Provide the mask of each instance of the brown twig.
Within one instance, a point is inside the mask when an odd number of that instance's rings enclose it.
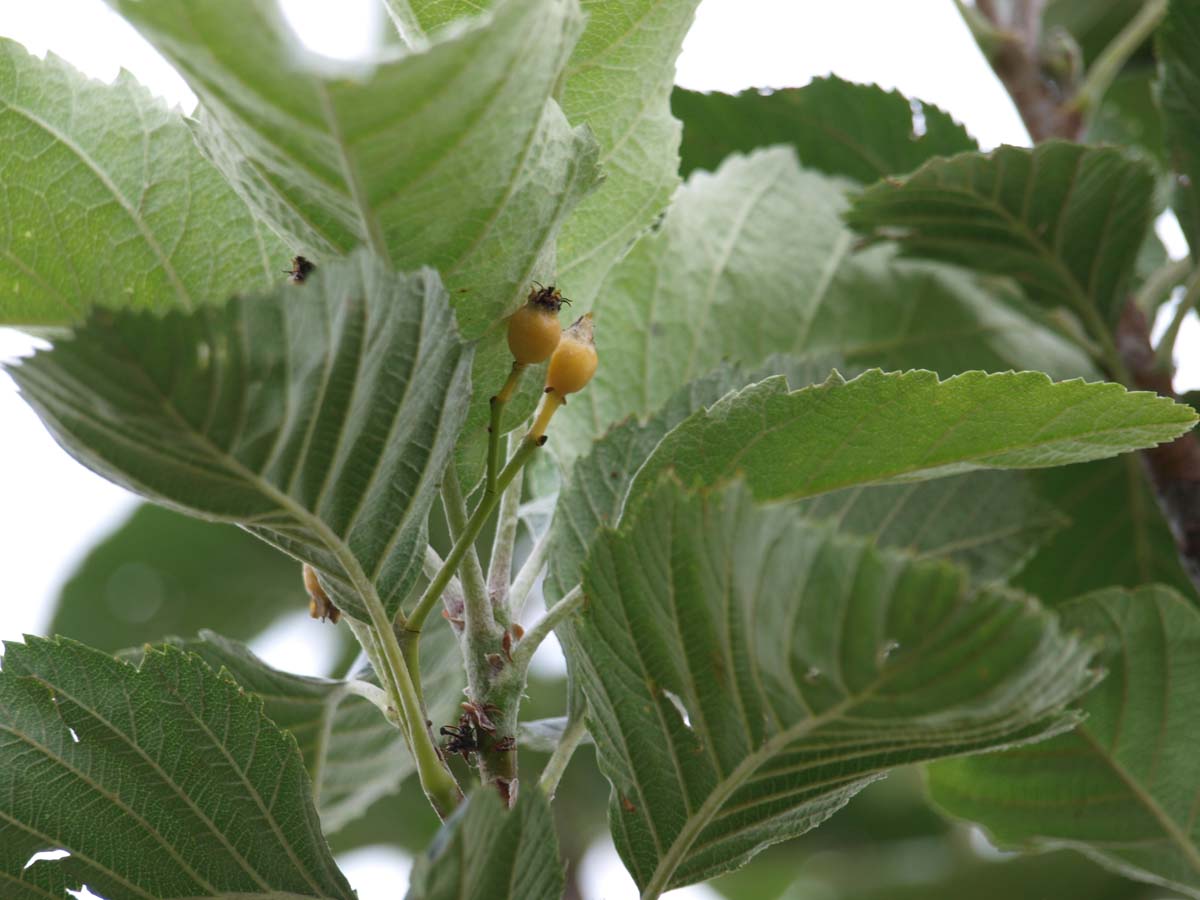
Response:
[[[1055,138],[1077,140],[1083,135],[1084,113],[1070,102],[1073,85],[1060,85],[1048,72],[1042,57],[1042,38],[1040,24],[1045,0],[1022,0],[1014,5],[1010,21],[1001,21],[993,4],[978,1],[975,8],[995,26],[998,39],[990,50],[986,48],[991,66],[1011,97],[1032,139],[1037,142]]]
[[[1053,138],[1081,140],[1085,123],[1080,105],[1070,102],[1074,85],[1059,85],[1047,73],[1040,59],[1042,0],[1019,0],[1010,22],[999,22],[994,3],[978,0],[974,6],[996,29],[1002,39],[991,48],[989,62],[1009,93],[1035,143]],[[1174,535],[1181,561],[1194,585],[1200,592],[1200,442],[1193,431],[1165,445],[1141,452],[1141,458],[1155,490],[1157,499]],[[1150,390],[1176,400],[1171,368],[1162,366],[1152,346],[1148,319],[1132,298],[1125,305],[1114,339],[1131,387]]]
[[[1141,457],[1155,490],[1158,502],[1172,530],[1183,566],[1195,586],[1200,590],[1200,443],[1193,431],[1171,442],[1142,452]],[[1150,326],[1145,314],[1131,301],[1125,305],[1117,330],[1117,344],[1134,386],[1176,399],[1171,371],[1160,366],[1150,340]]]

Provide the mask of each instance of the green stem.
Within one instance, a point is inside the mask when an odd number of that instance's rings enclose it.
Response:
[[[427,579],[433,579],[444,565],[444,561],[434,548],[427,546],[425,556],[422,563],[422,572]],[[461,607],[465,602],[465,597],[462,585],[458,578],[452,578],[443,594],[443,598],[448,609],[452,604]]]
[[[349,694],[353,694],[366,699],[378,708],[385,716],[390,717],[389,710],[389,703],[387,693],[381,688],[371,683],[355,679],[347,679],[344,684],[343,690]]]
[[[401,707],[396,703],[387,670],[382,657],[382,652],[373,630],[369,625],[352,618],[348,618],[350,629],[362,648],[381,683],[385,698],[384,714],[407,736],[408,730],[407,720]]]
[[[529,594],[534,584],[546,565],[550,543],[550,529],[548,528],[534,546],[515,577],[509,590],[509,607],[511,611],[512,621],[519,621]]]
[[[1174,367],[1173,351],[1183,322],[1190,311],[1195,308],[1200,300],[1200,272],[1196,272],[1189,281],[1186,292],[1179,302],[1168,327],[1155,350],[1157,368],[1170,373]]]
[[[586,600],[586,596],[583,592],[581,586],[577,585],[527,630],[512,653],[513,664],[520,669],[525,668],[541,643],[560,623],[580,608]]]
[[[400,715],[400,723],[413,756],[422,788],[440,818],[445,819],[463,799],[462,792],[442,757],[425,717],[425,711],[416,687],[420,679],[409,668],[416,660],[406,661],[395,632],[382,604],[376,596],[363,598],[372,622],[362,628],[369,639],[362,642],[370,655],[372,646],[378,657],[372,661],[393,705]]]
[[[1192,260],[1186,257],[1179,260],[1172,260],[1152,272],[1134,298],[1135,304],[1151,321],[1162,302],[1168,297],[1175,287],[1185,281],[1192,270]]]
[[[1080,344],[1081,348],[1095,357],[1098,349],[1098,361],[1107,371],[1107,376],[1111,379],[1127,386],[1132,386],[1133,380],[1115,343],[1112,331],[1099,312],[1086,297],[1074,308],[1081,321],[1087,334],[1095,343],[1095,348]]]
[[[486,473],[487,488],[494,491],[496,487],[496,480],[500,467],[500,446],[503,412],[517,386],[526,366],[514,361],[511,371],[501,391],[490,399],[490,414],[488,432],[488,447]]]
[[[569,720],[558,745],[547,762],[540,777],[539,786],[549,800],[553,799],[558,785],[575,751],[587,733],[585,717],[581,714]]]
[[[489,627],[494,626],[495,622],[485,583],[473,538],[462,560],[460,570],[465,602],[464,617],[467,622]],[[447,468],[442,487],[442,497],[451,539],[457,542],[467,527],[468,520],[465,500],[455,466],[452,462]]]
[[[514,621],[508,602],[510,580],[512,575],[512,558],[519,526],[519,511],[524,472],[517,475],[501,495],[494,540],[486,578],[488,596],[499,617],[506,622]]]
[[[405,630],[410,633],[417,634],[458,568],[463,558],[479,534],[498,501],[498,492],[503,492],[540,446],[537,442],[524,438],[518,448],[497,478],[496,491],[486,490],[484,496],[448,555],[442,568],[428,585],[408,618]]]
[[[517,753],[512,740],[516,730],[516,713],[524,686],[521,669],[504,665],[501,653],[505,632],[496,625],[485,596],[486,617],[474,615],[468,584],[465,628],[462,638],[468,678],[468,698],[486,716],[492,708],[497,712],[491,716],[496,733],[485,733],[477,754],[481,776],[496,787],[509,806],[515,800]],[[410,667],[415,667],[421,628],[470,550],[505,490],[544,441],[525,438],[497,478],[495,488],[487,486],[479,504],[457,535],[443,566],[431,580],[407,620],[399,639],[408,650],[407,659]]]
[[[1089,69],[1071,104],[1073,108],[1086,112],[1098,107],[1108,89],[1128,61],[1153,33],[1166,15],[1169,0],[1151,0],[1144,4],[1139,12],[1109,44]]]

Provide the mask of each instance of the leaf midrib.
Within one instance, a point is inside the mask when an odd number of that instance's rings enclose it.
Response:
[[[181,432],[193,434],[197,444],[207,449],[215,461],[226,468],[230,473],[260,491],[284,512],[290,515],[300,524],[312,530],[343,568],[364,604],[370,609],[373,603],[382,610],[382,603],[373,582],[369,579],[348,545],[317,515],[277,488],[259,474],[245,466],[233,456],[213,443],[208,435],[197,430],[176,408],[170,400],[140,366],[135,354],[131,354],[132,368],[153,395],[157,397],[164,413],[180,427]]]
[[[788,745],[836,719],[849,708],[863,700],[870,692],[865,691],[861,694],[846,698],[818,715],[804,720],[776,734],[743,760],[732,772],[718,783],[696,812],[690,815],[667,851],[661,858],[653,874],[641,894],[642,900],[655,900],[663,891],[688,850],[724,803],[759,767]]]
[[[304,879],[319,896],[322,892],[309,870],[297,857],[290,841],[285,838],[273,813],[268,809],[263,797],[251,781],[248,773],[233,757],[224,743],[219,740],[206,723],[184,699],[174,687],[167,687],[168,691],[176,696],[196,724],[216,747],[228,765],[239,777],[247,792],[261,812],[297,872],[301,873]]]
[[[330,138],[337,151],[337,160],[352,202],[359,216],[367,243],[380,258],[391,259],[377,217],[367,201],[357,168],[351,159],[349,149],[329,96],[325,81],[315,78],[311,81],[319,101],[322,118],[327,127]]]
[[[130,881],[123,876],[84,853],[72,850],[71,855],[76,857],[110,876],[113,880],[124,884],[132,891],[150,900],[157,900],[154,896]],[[7,821],[29,834],[33,834],[45,841],[51,846],[59,846],[63,843],[58,837],[46,834],[21,822],[0,808],[0,820]]]
[[[49,747],[30,736],[6,724],[0,724],[0,730],[5,731],[40,754],[47,759],[52,760],[106,799],[114,806],[122,810],[125,815],[143,829],[145,833],[153,837],[186,873],[193,881],[211,891],[216,892],[216,888],[197,872],[180,855],[178,850],[143,816],[131,807],[118,795],[101,784]],[[123,877],[98,863],[93,863],[138,892],[150,896]],[[35,675],[35,680],[53,694],[57,693],[76,702],[66,694]],[[252,869],[245,869],[263,888],[270,888]],[[30,828],[23,823],[18,822],[6,813],[0,813],[23,828]],[[62,842],[56,838],[50,838],[56,845]],[[190,797],[187,802],[191,805]],[[96,717],[103,721],[102,717]]]
[[[71,138],[29,109],[7,101],[4,106],[24,117],[32,124],[40,128],[72,152],[95,176],[133,223],[158,261],[185,309],[192,309],[195,304],[167,255],[138,213],[107,173],[87,151]]]
[[[781,156],[773,167],[771,177],[762,177],[759,184],[747,192],[733,217],[733,221],[723,246],[718,249],[709,270],[706,287],[697,308],[689,312],[688,323],[692,338],[683,372],[695,372],[696,353],[704,342],[715,299],[717,286],[721,281],[751,213],[778,180],[780,167],[785,164],[787,156]]]
[[[988,197],[981,192],[956,185],[946,185],[939,174],[934,181],[939,190],[957,194],[985,208],[990,209],[1016,232],[1020,234],[1049,267],[1057,273],[1067,286],[1076,311],[1086,321],[1095,314],[1095,302],[1058,254],[1048,246],[1024,220],[1018,217],[996,199]],[[1073,171],[1071,187],[1063,201],[1060,217],[1056,222],[1053,236],[1056,243],[1060,240],[1067,210],[1067,204],[1085,155],[1081,152]],[[1031,159],[1031,170],[1027,178],[1031,190],[1036,180],[1037,159],[1035,154]],[[1108,220],[1101,241],[1107,241]]]
[[[664,0],[655,0],[643,8],[642,14],[631,22],[629,27],[620,34],[603,46],[598,48],[584,60],[574,66],[569,63],[564,67],[563,76],[564,82],[591,69],[600,67],[603,58],[623,45],[635,32],[639,32],[644,22],[663,5]]]
[[[1105,763],[1158,823],[1167,838],[1179,848],[1185,860],[1195,872],[1200,873],[1200,851],[1181,828],[1159,803],[1097,739],[1085,724],[1076,729],[1080,736]]]
[[[91,705],[83,703],[78,697],[65,691],[58,684],[51,684],[39,676],[38,680],[56,694],[66,698],[91,715],[138,754],[185,803],[208,826],[210,830],[237,860],[244,870],[265,890],[271,890],[270,886],[228,840],[222,829],[196,804],[194,800],[162,767],[157,761],[147,754],[131,735],[127,735]],[[177,695],[184,706],[188,706],[181,696]],[[214,886],[208,884],[209,889],[216,890]],[[215,742],[215,735],[210,735]]]
[[[28,278],[40,285],[47,295],[52,297],[61,305],[68,315],[75,315],[77,310],[68,297],[44,279],[42,275],[28,266],[25,261],[14,254],[10,248],[6,247],[0,250],[0,256],[8,260]]]

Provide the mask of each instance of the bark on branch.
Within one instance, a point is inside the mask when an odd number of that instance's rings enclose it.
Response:
[[[1171,442],[1142,452],[1141,457],[1154,487],[1158,502],[1172,530],[1184,568],[1195,586],[1200,592],[1200,442],[1193,431]],[[1150,340],[1150,325],[1144,313],[1131,301],[1125,305],[1117,331],[1117,345],[1135,387],[1153,391],[1177,400],[1170,371],[1160,368]]]
[[[992,46],[985,49],[989,62],[1011,97],[1032,139],[1037,142],[1055,138],[1078,140],[1083,133],[1084,119],[1082,111],[1071,102],[1073,85],[1060,85],[1048,72],[1042,54],[1041,18],[1044,4],[1041,0],[1024,0],[1013,5],[1010,20],[1002,20],[993,4],[979,0],[975,7],[993,24],[996,40]]]

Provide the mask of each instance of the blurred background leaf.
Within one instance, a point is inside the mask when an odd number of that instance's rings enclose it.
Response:
[[[672,96],[672,111],[685,123],[681,154],[681,171],[685,176],[698,167],[714,172],[727,155],[773,144],[791,144],[805,167],[868,184],[885,176],[910,172],[932,157],[979,149],[976,143],[961,125],[939,108],[910,100],[896,91],[886,91],[875,85],[857,84],[833,76],[817,79],[803,88],[765,92],[750,90],[735,95],[697,92],[676,88]]]
[[[242,642],[252,640],[283,614],[307,608],[307,597],[301,581],[299,563],[237,527],[198,520],[158,506],[143,503],[128,519],[89,552],[63,587],[47,633],[67,636],[108,651],[160,641],[167,636],[189,637],[208,627]]]

